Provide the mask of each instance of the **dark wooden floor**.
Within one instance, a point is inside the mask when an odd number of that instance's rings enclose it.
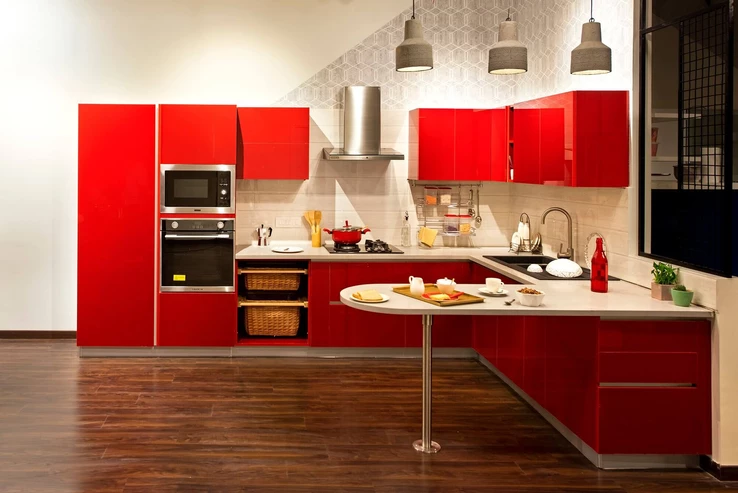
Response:
[[[561,436],[479,363],[465,360],[437,361],[434,367],[434,430],[444,450],[435,457],[415,453],[410,442],[420,437],[420,360],[174,359],[78,359],[74,341],[0,341],[0,492],[164,492],[168,491],[379,492],[611,492],[628,493],[724,491],[730,484],[721,484],[703,472],[601,472],[594,468]]]

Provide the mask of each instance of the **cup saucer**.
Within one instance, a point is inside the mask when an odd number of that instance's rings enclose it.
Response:
[[[495,293],[485,287],[483,287],[478,289],[479,292],[486,295],[496,297],[502,297],[507,296],[508,292],[508,291],[504,289],[500,289],[497,293]]]

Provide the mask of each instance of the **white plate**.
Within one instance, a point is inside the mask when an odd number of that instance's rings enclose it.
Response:
[[[485,287],[483,287],[478,289],[479,292],[486,295],[496,297],[502,297],[506,296],[509,292],[507,290],[503,289],[502,289],[496,293],[494,293]]]
[[[379,301],[374,301],[362,300],[354,297],[353,293],[351,296],[351,300],[361,303],[382,303],[390,300],[389,296],[382,294],[380,294],[383,300]]]
[[[272,252],[279,253],[299,253],[304,251],[304,249],[299,247],[276,247],[272,249]]]

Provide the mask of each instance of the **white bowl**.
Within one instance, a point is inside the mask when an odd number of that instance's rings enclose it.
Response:
[[[516,298],[518,302],[523,306],[532,307],[536,307],[540,306],[543,302],[546,293],[540,292],[542,293],[537,295],[531,294],[527,294],[516,291]]]
[[[455,290],[456,284],[454,281],[447,279],[439,279],[435,282],[438,288],[441,293],[451,295]]]

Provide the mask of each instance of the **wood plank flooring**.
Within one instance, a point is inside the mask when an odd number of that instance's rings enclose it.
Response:
[[[415,453],[410,444],[420,437],[421,368],[419,360],[176,359],[79,359],[74,341],[0,340],[0,492],[281,492],[535,492],[609,492],[613,493],[716,492],[738,486],[719,482],[702,471],[599,472],[536,413],[479,363],[469,360],[439,360],[434,363],[434,438],[442,444],[442,452],[434,457]]]

